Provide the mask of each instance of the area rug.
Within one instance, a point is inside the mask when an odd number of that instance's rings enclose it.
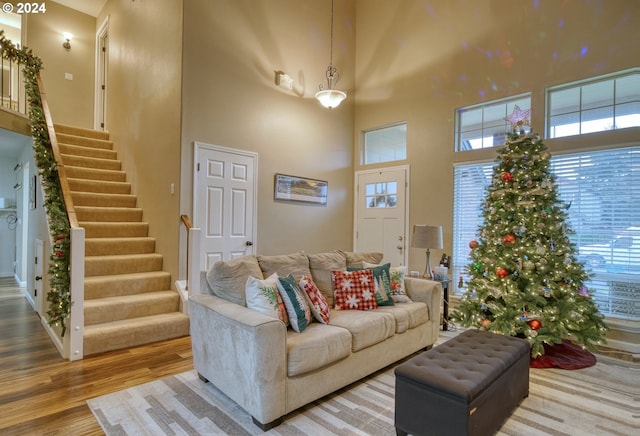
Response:
[[[497,435],[623,435],[640,434],[640,370],[613,363],[614,359],[605,358],[594,366],[576,371],[553,369],[530,369],[530,394],[504,425]],[[191,371],[92,399],[87,402],[106,435],[252,435],[263,434],[247,413],[209,383],[204,383]],[[394,367],[389,367],[381,372],[310,404],[286,416],[283,424],[269,431],[266,435],[395,435],[394,423]]]

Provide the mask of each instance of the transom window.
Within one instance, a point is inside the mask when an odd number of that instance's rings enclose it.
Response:
[[[366,208],[395,208],[397,205],[397,182],[393,181],[388,182],[372,183],[365,184],[365,196]]]
[[[547,138],[555,138],[640,126],[640,68],[617,73],[613,76],[609,75],[547,89]]]
[[[529,93],[517,96],[478,105],[466,107],[456,110],[456,128],[455,151],[462,151],[489,148],[504,145],[507,133],[512,130],[510,122],[504,119],[512,113],[517,105],[522,111],[531,109],[531,98]]]
[[[370,164],[395,161],[406,159],[406,140],[407,126],[405,122],[364,131],[362,135],[361,146],[361,164]]]

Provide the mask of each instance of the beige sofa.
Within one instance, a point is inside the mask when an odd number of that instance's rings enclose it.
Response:
[[[310,276],[329,303],[334,304],[330,272],[368,263],[379,263],[382,255],[374,253],[335,252],[315,254],[297,253],[279,256],[245,256],[226,262],[219,262],[203,275],[200,292],[189,297],[189,306],[194,365],[201,379],[212,383],[251,415],[255,423],[265,430],[279,424],[284,415],[381,369],[417,351],[431,347],[438,338],[442,287],[438,282],[408,277],[404,279],[405,289],[412,302],[397,304],[366,311],[350,310],[331,310],[329,325],[313,321],[302,333],[297,333],[277,319],[246,307],[244,300],[244,285],[249,275],[267,277],[276,271],[281,277],[290,273],[297,278],[304,274]]]

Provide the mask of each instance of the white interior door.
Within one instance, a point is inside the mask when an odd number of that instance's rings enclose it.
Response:
[[[257,154],[244,151],[195,142],[194,154],[195,158],[194,181],[194,226],[201,228],[201,269],[209,269],[216,261],[227,260],[247,254],[255,254],[256,246],[255,211],[256,213]]]
[[[397,167],[356,172],[356,192],[354,248],[355,252],[374,251],[384,253],[384,262],[390,262],[392,266],[401,266],[406,265],[408,260],[407,247],[408,207],[408,194],[409,166]]]

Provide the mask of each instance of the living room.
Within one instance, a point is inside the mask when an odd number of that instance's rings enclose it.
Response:
[[[108,17],[110,45],[107,126],[130,173],[168,271],[175,277],[184,277],[184,241],[180,236],[178,220],[181,213],[192,214],[193,145],[195,141],[255,152],[259,154],[257,229],[257,250],[262,254],[350,249],[353,241],[354,171],[371,168],[360,163],[360,134],[365,130],[402,121],[407,122],[407,159],[392,163],[412,166],[409,224],[442,223],[444,232],[444,252],[451,253],[453,241],[453,166],[464,159],[454,151],[455,109],[528,92],[532,93],[531,127],[542,134],[545,126],[545,88],[637,67],[639,5],[633,1],[593,2],[518,1],[444,2],[357,0],[336,2],[332,60],[342,76],[336,87],[348,92],[347,100],[331,111],[321,107],[313,97],[324,76],[330,53],[330,1],[266,1],[107,1],[95,17],[47,1],[48,13],[27,17],[27,44],[45,61],[43,75],[56,123],[94,127],[95,48],[96,32]],[[273,174],[292,174],[329,181],[330,197],[326,207],[303,207],[273,202]],[[565,142],[548,141],[552,153],[571,147],[602,148],[602,134]],[[636,142],[640,137],[637,127],[623,133],[611,131],[606,143]],[[286,71],[294,80],[291,92],[275,87],[275,70]],[[410,249],[409,269],[424,270],[424,250]],[[62,31],[74,33],[70,52],[62,48]],[[491,160],[496,151],[480,149],[472,160]],[[73,73],[74,80],[64,79],[67,72]]]

